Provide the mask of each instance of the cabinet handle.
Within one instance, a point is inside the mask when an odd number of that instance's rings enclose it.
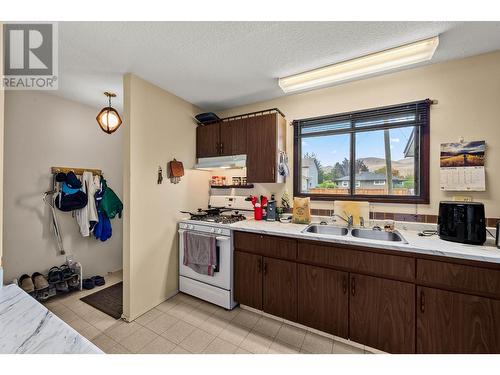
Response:
[[[351,292],[352,296],[355,296],[355,279],[353,276],[351,279]]]
[[[223,154],[224,144],[222,143],[220,143],[220,154]]]
[[[420,293],[420,309],[423,314],[425,311],[425,295],[423,290],[421,290]]]
[[[346,294],[347,292],[347,277],[345,276],[343,276],[342,286],[343,288],[343,293]]]
[[[262,267],[262,261],[261,259],[257,259],[258,273],[261,273]]]
[[[265,276],[267,273],[267,264],[264,260],[263,272]]]

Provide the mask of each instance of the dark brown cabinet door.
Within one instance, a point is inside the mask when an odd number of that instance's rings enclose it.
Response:
[[[225,121],[220,124],[220,131],[221,155],[225,156],[247,154],[247,123],[246,119],[235,119],[237,120]]]
[[[295,260],[297,256],[297,243],[295,239],[273,236],[264,235],[253,233],[234,231],[234,247],[238,250],[261,255],[269,257],[285,259],[286,260]]]
[[[348,338],[348,273],[314,266],[298,264],[298,322],[307,326],[344,338]]]
[[[211,157],[218,156],[220,147],[219,132],[220,128],[218,123],[202,126],[198,126],[196,129],[196,153],[198,158],[205,157]]]
[[[263,290],[262,277],[263,259],[261,255],[256,255],[238,251],[234,251],[234,297],[235,301],[241,304],[249,306],[257,309],[262,310],[262,288]]]
[[[277,114],[268,114],[264,115],[247,118],[247,181],[250,183],[271,183],[276,182],[277,152]]]
[[[483,353],[500,353],[500,301],[482,297],[424,287],[417,287],[417,353],[464,353],[468,354]]]
[[[403,282],[356,274],[350,274],[350,297],[349,332],[351,340],[391,353],[415,353],[415,285]]]
[[[268,313],[277,316],[293,321],[297,321],[297,263],[264,257],[263,268],[264,279],[263,288],[263,310]]]

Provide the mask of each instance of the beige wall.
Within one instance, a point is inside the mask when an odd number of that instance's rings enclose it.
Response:
[[[110,136],[101,131],[95,119],[98,109],[75,102],[41,91],[11,91],[6,92],[5,105],[5,137],[4,230],[4,274],[6,283],[24,273],[45,272],[51,267],[63,264],[66,256],[59,254],[52,231],[50,210],[42,200],[43,193],[52,188],[51,166],[85,167],[102,169],[110,187],[121,197],[122,193],[122,128]],[[85,276],[104,275],[108,272],[122,269],[122,218],[111,219],[113,235],[109,240],[102,242],[92,237],[86,238],[81,236],[76,222],[71,213],[57,212],[65,250],[81,262]]]
[[[208,205],[208,172],[190,170],[195,161],[196,126],[193,117],[200,110],[191,104],[131,74],[124,76],[124,110],[125,124],[124,155],[124,202],[125,206],[124,237],[124,317],[129,320],[134,319],[177,292],[178,288],[178,256],[177,223],[184,215],[179,210],[189,210]],[[166,177],[161,185],[156,184],[158,166],[161,165],[165,172],[167,162],[174,158],[183,162],[185,167],[185,175],[179,184],[172,184]]]
[[[2,87],[0,87],[0,212],[3,212],[3,169],[4,147],[4,91]],[[3,52],[3,23],[0,22],[0,75],[3,75],[3,63],[4,59]],[[2,269],[3,242],[3,215],[0,215],[0,270]],[[2,276],[0,271],[0,285],[2,284]]]
[[[440,103],[431,108],[430,205],[418,205],[374,204],[371,208],[380,211],[436,214],[439,201],[451,198],[453,194],[439,191],[439,151],[440,143],[457,141],[461,135],[466,140],[487,140],[487,159],[486,163],[487,183],[487,191],[470,193],[475,200],[485,202],[487,217],[500,217],[500,173],[496,173],[500,160],[500,52],[493,53],[442,63],[348,83],[332,87],[284,97],[228,110],[220,115],[226,116],[269,108],[277,107],[285,113],[287,120],[291,120],[401,103],[428,98],[435,99]],[[287,149],[292,160],[293,131],[292,127],[287,127]],[[333,203],[314,202],[311,207],[322,208],[333,208]],[[281,192],[286,186],[268,186],[267,189]],[[286,187],[292,195],[292,178],[288,178]]]

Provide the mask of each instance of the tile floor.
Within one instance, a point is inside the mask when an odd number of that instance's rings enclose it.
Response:
[[[130,323],[115,319],[78,300],[83,296],[95,292],[101,288],[96,288],[90,291],[84,291],[47,301],[46,307],[104,351],[111,354],[141,353],[146,354],[178,354],[201,353],[226,354],[287,354],[305,353],[310,354],[322,354],[326,353],[351,354],[373,353],[374,351],[359,345],[355,346],[320,335],[314,332],[297,327],[239,307],[229,311],[193,297],[181,293],[162,303]],[[122,273],[114,273],[106,277],[106,287],[122,280]]]

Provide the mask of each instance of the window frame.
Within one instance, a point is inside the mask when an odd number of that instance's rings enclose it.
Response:
[[[429,204],[430,200],[429,177],[430,143],[430,107],[434,102],[429,99],[424,100],[356,111],[293,121],[294,133],[293,147],[294,152],[293,187],[294,196],[303,197],[309,197],[313,200],[324,201],[344,200],[367,201],[378,203],[400,203]],[[302,137],[300,133],[301,127],[305,123],[336,121],[348,119],[353,123],[353,119],[364,115],[373,116],[399,110],[404,111],[413,111],[420,116],[414,123],[406,126],[415,126],[415,141],[419,141],[419,160],[415,162],[415,168],[419,176],[418,187],[419,195],[408,196],[394,195],[372,195],[355,193],[355,180],[354,176],[355,168],[355,136],[351,136],[350,159],[350,183],[349,194],[310,194],[301,192],[301,143]],[[329,132],[324,132],[319,135],[344,134],[358,133],[362,131],[372,131],[402,127],[406,125],[395,124],[393,125],[377,125],[365,128],[357,129],[352,126],[347,130]]]

